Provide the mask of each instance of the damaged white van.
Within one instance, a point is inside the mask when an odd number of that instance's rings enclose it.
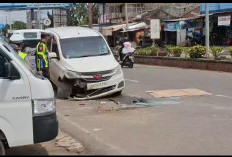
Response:
[[[81,27],[58,27],[45,30],[51,33],[53,37],[50,46],[49,54],[50,62],[50,78],[52,82],[56,85],[57,89],[57,93],[58,97],[63,98],[67,97],[72,96],[76,99],[90,99],[113,94],[120,94],[125,86],[125,82],[123,73],[121,67],[115,58],[110,48],[102,35],[98,32],[92,29]]]
[[[53,139],[57,136],[58,132],[58,123],[56,113],[54,94],[52,86],[49,80],[48,80],[31,69],[26,64],[18,55],[8,44],[3,41],[0,41],[0,155],[5,155],[5,148],[9,148],[17,146],[20,146],[38,143],[48,141]]]

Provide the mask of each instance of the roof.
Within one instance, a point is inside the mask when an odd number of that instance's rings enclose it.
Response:
[[[43,30],[39,29],[22,29],[20,30],[16,30],[12,31],[15,33],[26,32],[34,32],[32,31],[36,32],[39,32]]]
[[[88,28],[84,27],[72,26],[64,26],[66,27],[62,27],[50,28],[46,29],[46,30],[56,33],[61,39],[70,38],[82,37],[91,36],[100,36],[100,34],[96,31],[93,29]]]

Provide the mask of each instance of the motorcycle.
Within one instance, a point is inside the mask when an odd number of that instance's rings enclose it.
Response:
[[[124,55],[122,61],[120,62],[121,66],[121,67],[126,66],[130,67],[128,68],[133,68],[134,62],[134,52],[129,53],[125,54]]]
[[[187,45],[189,46],[193,46],[198,44],[203,45],[205,45],[205,36],[200,34],[201,33],[193,33],[193,37],[189,36],[186,37],[188,41]]]

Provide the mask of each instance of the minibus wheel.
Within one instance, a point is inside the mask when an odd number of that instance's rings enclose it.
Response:
[[[2,141],[0,139],[0,155],[5,155],[5,149]]]

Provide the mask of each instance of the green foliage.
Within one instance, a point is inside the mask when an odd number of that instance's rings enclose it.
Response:
[[[25,23],[21,21],[15,21],[12,26],[14,30],[25,29],[26,29],[26,23]]]
[[[168,57],[169,56],[173,54],[173,48],[176,46],[172,45],[167,45],[165,48],[168,53]]]
[[[190,56],[190,58],[201,58],[206,54],[206,50],[205,46],[197,45],[195,46],[194,46],[188,50],[188,52]]]
[[[138,55],[146,55],[146,49],[144,48],[140,48],[142,49],[138,49],[137,52]]]
[[[186,59],[187,57],[187,56],[189,53],[188,49],[190,48],[186,47],[183,47],[183,52],[185,56]]]
[[[114,47],[114,51],[117,51],[118,52],[121,47],[120,45],[116,45],[118,46]]]
[[[179,46],[176,46],[172,48],[172,50],[174,57],[180,57],[183,51],[183,48]]]
[[[79,25],[80,26],[84,25],[88,25],[88,7],[87,3],[73,3],[74,7],[68,12],[68,20],[67,25],[70,26],[75,26]],[[92,8],[93,10],[92,9],[93,17],[93,24],[94,24],[98,23],[98,19],[99,15],[98,7],[96,3],[94,3]]]
[[[223,48],[218,46],[214,46],[210,48],[210,53],[215,57],[213,58],[218,59],[222,52]]]
[[[139,55],[145,55],[152,56],[156,56],[158,51],[159,51],[159,48],[156,46],[150,46],[152,47],[142,48],[137,51],[138,56]]]

